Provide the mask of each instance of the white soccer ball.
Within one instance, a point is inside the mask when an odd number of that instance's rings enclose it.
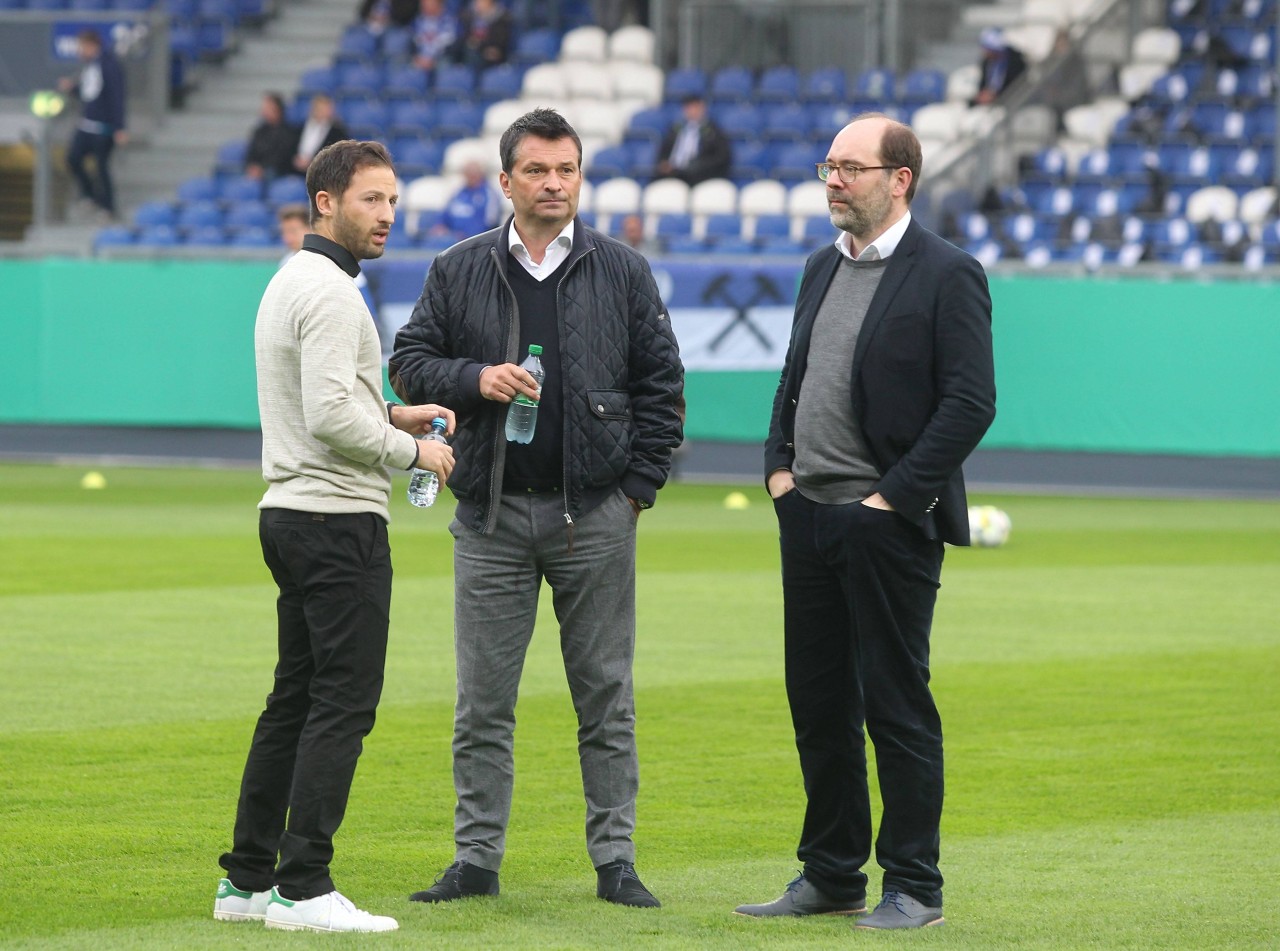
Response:
[[[971,506],[968,511],[972,546],[980,547],[998,547],[1006,543],[1011,533],[1011,519],[1006,512],[992,505]]]

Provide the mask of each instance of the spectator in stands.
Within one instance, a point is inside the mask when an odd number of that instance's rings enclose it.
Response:
[[[506,62],[510,52],[512,34],[511,19],[507,10],[495,0],[472,0],[460,15],[460,37],[454,48],[454,57],[457,62],[483,69]]]
[[[1055,64],[1052,75],[1044,92],[1044,102],[1056,112],[1058,132],[1065,132],[1063,117],[1067,110],[1087,102],[1092,98],[1085,61],[1079,50],[1072,42],[1069,32],[1065,29],[1058,29],[1051,55],[1051,62]]]
[[[692,94],[685,97],[682,103],[683,118],[668,131],[659,148],[655,178],[674,177],[693,185],[709,179],[727,177],[732,159],[730,142],[724,133],[708,116],[706,102],[700,95]]]
[[[994,103],[1002,93],[1026,71],[1025,60],[1021,52],[1007,44],[1002,31],[992,26],[982,31],[979,42],[982,50],[981,73],[978,91],[971,105],[988,105]]]
[[[263,96],[260,113],[260,121],[252,132],[246,155],[244,173],[251,178],[269,179],[297,173],[292,161],[297,150],[299,129],[285,120],[285,105],[282,97],[277,93],[268,93]]]
[[[591,0],[590,8],[594,22],[608,33],[612,33],[621,26],[629,24],[647,25],[649,13],[647,0]]]
[[[412,24],[418,11],[418,4],[413,0],[363,0],[359,12],[360,19],[371,33],[380,34],[390,27],[406,27]]]
[[[499,194],[487,179],[485,168],[480,162],[474,160],[467,163],[463,169],[464,183],[451,199],[445,208],[440,222],[431,229],[437,234],[449,235],[458,240],[474,236],[495,227],[500,222],[501,210]]]
[[[281,207],[277,213],[277,218],[281,240],[286,250],[278,265],[282,268],[302,247],[304,238],[311,233],[308,206],[300,204],[289,204]]]
[[[660,242],[647,234],[644,218],[638,214],[629,214],[622,218],[619,235],[619,239],[641,253],[647,256],[662,254],[663,249]]]
[[[110,173],[110,157],[115,145],[124,145],[128,137],[125,128],[125,78],[122,66],[112,51],[106,48],[99,33],[92,29],[83,29],[78,35],[78,56],[84,65],[78,77],[64,77],[59,84],[61,89],[76,96],[81,101],[82,111],[66,157],[67,164],[79,187],[82,201],[91,204],[108,217],[115,217],[114,193]],[[85,169],[85,158],[93,156],[95,176],[92,180]]]
[[[427,72],[434,70],[437,64],[447,57],[459,38],[459,20],[446,9],[442,0],[420,0],[419,12],[413,24],[415,51],[415,65]]]
[[[293,167],[297,173],[304,175],[314,155],[323,148],[336,142],[349,138],[346,126],[336,115],[333,98],[321,93],[313,95],[310,105],[308,118],[298,134],[298,143],[293,159]]]

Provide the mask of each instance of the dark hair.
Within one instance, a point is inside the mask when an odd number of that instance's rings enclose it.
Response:
[[[882,135],[879,149],[881,163],[894,169],[905,167],[910,170],[912,177],[905,195],[905,201],[909,205],[915,194],[922,167],[922,154],[920,142],[910,127],[882,113],[876,112],[865,112],[855,116],[850,120],[850,124],[861,120],[878,118],[887,119],[888,123]]]
[[[277,220],[281,223],[291,220],[298,220],[308,225],[310,224],[310,210],[306,205],[300,204],[288,204],[280,207],[277,211]]]
[[[349,139],[336,142],[322,149],[313,158],[306,173],[306,183],[312,219],[318,219],[320,215],[316,202],[317,193],[323,191],[335,196],[343,195],[357,170],[367,167],[386,167],[395,171],[390,154],[381,143],[373,141],[358,141]]]
[[[86,42],[91,44],[100,49],[104,47],[103,39],[100,32],[91,28],[80,29],[77,35],[78,42]]]
[[[516,119],[502,135],[499,147],[502,170],[509,175],[514,166],[517,149],[525,137],[531,136],[551,141],[567,138],[571,138],[577,147],[579,165],[582,157],[582,145],[580,137],[566,119],[553,109],[537,108]]]

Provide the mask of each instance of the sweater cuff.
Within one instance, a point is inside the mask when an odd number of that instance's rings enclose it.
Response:
[[[655,504],[658,487],[651,481],[633,472],[628,472],[623,475],[620,481],[620,487],[627,498],[635,500],[641,504],[641,508],[650,508]]]
[[[483,370],[493,365],[486,363],[474,363],[466,366],[461,372],[458,383],[459,393],[464,400],[479,404],[483,400],[480,389],[480,376]]]

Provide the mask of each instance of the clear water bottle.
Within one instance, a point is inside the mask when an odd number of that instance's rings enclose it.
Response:
[[[414,467],[407,492],[409,502],[415,506],[423,508],[430,507],[436,499],[439,488],[439,479],[434,471],[421,469]],[[446,443],[444,433],[447,427],[447,421],[443,418],[438,417],[432,421],[432,429],[421,439]]]
[[[538,404],[522,395],[517,395],[510,403],[505,426],[505,435],[509,441],[526,444],[532,442],[537,420]],[[538,345],[530,345],[528,355],[520,366],[535,378],[540,392],[545,375],[540,358],[542,347]]]

